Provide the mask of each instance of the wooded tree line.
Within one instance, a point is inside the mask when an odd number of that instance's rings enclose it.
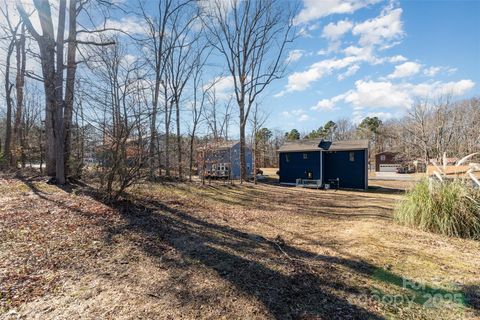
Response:
[[[153,179],[160,175],[183,177],[186,171],[191,176],[194,165],[194,152],[204,139],[227,139],[239,133],[242,177],[246,179],[245,150],[253,106],[267,86],[284,75],[287,48],[294,38],[293,17],[295,13],[288,1],[276,0],[255,1],[251,0],[213,1],[179,0],[138,1],[132,8],[116,1],[92,0],[60,0],[52,4],[49,0],[34,0],[30,3],[2,0],[1,13],[4,19],[0,26],[2,48],[6,48],[1,63],[4,86],[5,114],[2,124],[2,167],[13,169],[26,162],[45,163],[46,172],[62,185],[69,176],[81,176],[86,162],[100,163],[102,184],[109,190],[125,188],[141,175]],[[114,15],[128,17],[138,25],[128,28],[111,22]],[[231,83],[231,93],[227,96],[216,87],[220,82]]]
[[[430,99],[426,98],[418,101],[406,111],[406,115],[401,118],[383,121],[376,117],[366,117],[360,123],[355,124],[348,119],[340,119],[336,121],[329,121],[319,128],[308,133],[300,133],[296,128],[284,134],[286,140],[318,138],[335,141],[354,139],[369,139],[371,143],[371,156],[378,152],[387,151],[399,152],[406,160],[424,159],[428,164],[429,159],[441,159],[444,153],[449,157],[460,157],[480,150],[480,128],[478,124],[480,120],[480,98],[475,97],[454,102],[448,94]]]
[[[411,107],[402,119],[383,121],[375,117],[368,117],[356,125],[348,119],[329,121],[311,133],[295,129],[287,133],[266,129],[258,98],[271,83],[285,74],[287,50],[295,38],[295,29],[292,23],[296,10],[288,0],[208,0],[178,0],[138,1],[132,8],[116,1],[94,0],[36,0],[17,2],[0,0],[1,34],[0,67],[3,85],[0,96],[2,107],[0,130],[0,161],[2,168],[15,170],[19,165],[38,164],[61,185],[68,178],[86,175],[86,164],[94,164],[96,176],[108,191],[122,190],[140,178],[175,177],[191,177],[194,172],[196,149],[212,141],[228,140],[238,136],[240,140],[242,178],[246,179],[245,148],[247,144],[254,150],[255,168],[277,165],[276,151],[285,139],[318,138],[337,140],[364,138],[372,140],[372,154],[385,150],[401,151],[408,158],[436,158],[444,153],[457,156],[478,150],[480,138],[478,123],[480,115],[478,98],[455,102],[448,96],[420,101]],[[114,20],[113,15],[132,19]],[[231,92],[227,95],[222,88],[229,87]]]

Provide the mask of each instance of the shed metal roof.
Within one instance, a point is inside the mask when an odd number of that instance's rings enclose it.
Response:
[[[278,152],[291,152],[314,151],[342,151],[351,150],[368,149],[369,145],[369,141],[367,139],[363,140],[356,140],[336,141],[332,142],[317,138],[318,139],[305,139],[293,141],[287,141],[279,148]]]

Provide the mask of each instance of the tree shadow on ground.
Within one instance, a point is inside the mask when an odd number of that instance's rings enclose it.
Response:
[[[243,187],[226,185],[227,186],[203,186],[195,191],[200,193],[201,197],[219,203],[227,205],[240,206],[248,209],[253,207],[258,210],[263,210],[268,211],[282,209],[287,205],[293,208],[296,214],[308,216],[322,216],[337,220],[344,219],[361,219],[368,218],[375,219],[390,220],[391,216],[389,213],[390,207],[376,204],[376,197],[368,196],[364,193],[337,193],[334,191],[317,198],[315,203],[305,202],[303,198],[298,196],[303,191],[298,189],[288,190],[277,194],[275,201],[272,201],[271,194],[268,190],[256,189],[251,184]],[[191,192],[188,186],[172,186],[186,192]],[[359,205],[352,205],[352,201],[359,201]]]
[[[413,302],[419,305],[424,305],[430,295],[440,294],[444,296],[455,292],[420,284],[420,288],[406,286],[405,283],[415,282],[361,260],[336,256],[314,254],[286,244],[282,238],[268,239],[262,236],[204,220],[184,211],[169,207],[157,200],[131,197],[128,201],[114,203],[113,207],[117,209],[125,220],[125,225],[111,230],[110,236],[132,231],[167,243],[181,253],[183,257],[209,268],[243,292],[261,301],[271,315],[278,319],[322,317],[329,318],[381,319],[378,315],[352,302],[356,300],[371,297],[372,287],[352,284],[344,270],[367,277],[408,292],[413,298]],[[467,295],[467,299],[458,302],[477,309],[476,300],[469,300]],[[158,251],[148,246],[143,248],[148,255],[158,255]],[[178,261],[171,261],[171,268],[178,268]]]
[[[362,299],[371,295],[372,288],[363,282],[351,282],[352,273],[374,279],[396,287],[402,287],[404,279],[397,275],[364,261],[336,256],[314,254],[288,245],[282,238],[268,239],[262,236],[205,220],[191,212],[171,207],[155,199],[129,195],[129,199],[114,202],[108,201],[102,194],[83,184],[82,192],[116,210],[123,219],[123,224],[105,225],[107,231],[106,242],[111,244],[113,238],[127,234],[134,234],[150,241],[135,241],[135,244],[149,256],[168,264],[168,270],[179,270],[199,264],[214,272],[241,292],[261,302],[269,314],[277,319],[316,318],[349,319],[382,319],[379,315],[356,304],[355,299]],[[187,279],[182,286],[169,287],[159,286],[149,293],[158,296],[169,290],[187,305],[192,300],[212,303],[210,297],[220,292],[201,293],[191,290]],[[172,248],[181,255],[182,260],[166,258],[165,251],[166,246]],[[468,305],[478,310],[478,296],[472,295],[473,299],[468,299]],[[48,201],[48,196],[39,192],[35,185],[27,181],[27,185],[36,193]],[[439,292],[434,288],[426,287],[427,292]],[[64,203],[56,203],[67,208]],[[413,301],[420,304],[424,301]]]
[[[333,267],[327,257],[320,257],[308,252],[299,250],[284,243],[282,239],[269,240],[261,236],[205,221],[185,212],[169,207],[155,200],[132,199],[129,201],[117,202],[110,205],[120,212],[125,221],[123,226],[111,228],[108,241],[118,235],[131,232],[138,233],[145,237],[166,243],[180,253],[182,257],[193,264],[199,263],[215,272],[242,292],[262,302],[269,314],[278,319],[306,318],[319,317],[342,319],[382,319],[378,315],[348,301],[347,298],[369,293],[368,288],[355,287],[347,284],[337,269]],[[366,271],[374,267],[362,262],[342,261],[343,266],[349,264]],[[147,255],[157,258],[160,253],[151,243],[143,247]],[[179,261],[169,261],[173,270],[183,267]],[[312,259],[317,262],[315,266],[308,264],[305,259]],[[167,288],[161,287],[156,295]]]
[[[367,190],[359,189],[337,189],[340,190],[356,192],[360,192],[378,194],[384,194],[388,195],[395,194],[404,194],[406,190],[399,188],[393,188],[378,186],[369,186]],[[258,183],[268,185],[280,187],[287,189],[298,188],[293,184],[280,184],[278,179],[273,178],[269,178],[264,180],[259,180]],[[324,191],[323,189],[309,188],[313,190]]]

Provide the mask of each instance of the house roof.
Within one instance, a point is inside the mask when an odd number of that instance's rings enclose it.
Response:
[[[231,140],[229,141],[225,141],[211,142],[206,145],[208,146],[201,146],[196,149],[198,150],[210,149],[213,150],[226,150],[230,149],[240,142],[237,140]]]
[[[332,142],[317,138],[318,139],[305,139],[293,141],[287,141],[279,148],[278,152],[291,152],[314,151],[338,151],[349,150],[368,149],[369,145],[369,140],[356,140],[336,141]]]

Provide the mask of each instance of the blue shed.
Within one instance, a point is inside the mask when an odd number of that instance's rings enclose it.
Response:
[[[368,189],[368,158],[369,140],[337,141],[333,142],[320,139],[305,139],[286,142],[279,150],[279,169],[280,183],[285,184],[296,184],[299,179],[316,181],[319,185],[324,186],[326,183],[331,184],[338,184],[338,188],[364,189]]]

